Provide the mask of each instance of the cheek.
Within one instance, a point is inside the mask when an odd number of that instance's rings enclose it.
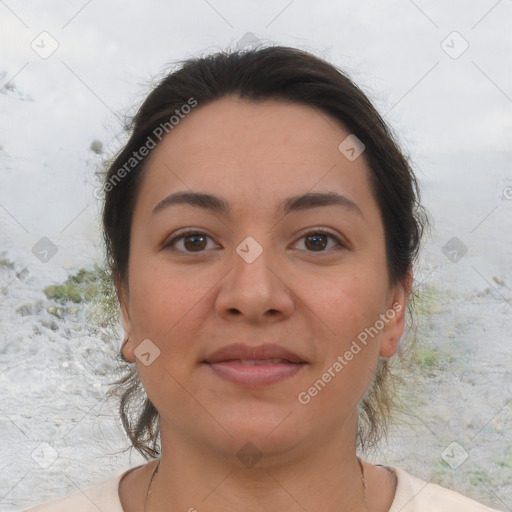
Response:
[[[335,406],[340,411],[355,406],[365,393],[373,377],[379,354],[379,342],[382,332],[373,330],[380,314],[384,312],[387,287],[386,273],[379,278],[379,272],[373,272],[367,266],[363,268],[352,267],[347,273],[339,272],[338,277],[322,289],[317,281],[313,293],[313,297],[318,297],[318,302],[311,302],[311,308],[317,312],[323,324],[329,328],[324,330],[325,338],[319,341],[320,354],[319,363],[313,370],[314,378],[312,382],[329,382],[321,392],[322,398],[317,402]]]
[[[203,272],[192,266],[179,268],[165,263],[161,255],[152,257],[140,258],[134,258],[130,283],[130,295],[132,315],[135,329],[140,339],[147,338],[159,340],[164,347],[168,345],[167,341],[172,338],[179,338],[175,334],[182,331],[192,321],[196,326],[205,313],[205,305],[209,301],[208,293],[218,279],[209,272]]]
[[[336,276],[324,281],[313,279],[307,286],[309,299],[312,308],[331,330],[334,331],[333,335],[344,338],[356,336],[363,329],[374,323],[385,306],[385,299],[387,291],[386,279],[382,277],[382,273],[375,271],[367,266],[353,266],[338,271]]]
[[[318,293],[322,303],[311,303],[321,321],[317,324],[326,326],[323,339],[318,339],[319,359],[312,369],[312,378],[309,383],[309,387],[301,390],[311,398],[309,414],[322,416],[328,410],[342,421],[346,412],[353,409],[362,399],[374,376],[378,357],[380,333],[371,330],[383,311],[385,286],[378,286],[370,275],[352,274],[338,280],[330,285],[329,290],[314,290],[314,294]]]

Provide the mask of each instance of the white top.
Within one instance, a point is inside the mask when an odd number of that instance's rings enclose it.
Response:
[[[442,487],[436,484],[429,483],[417,478],[398,468],[391,466],[385,466],[395,473],[397,480],[396,493],[389,512],[498,512],[460,494]],[[127,473],[136,468],[134,467],[117,474],[92,486],[59,499],[48,502],[26,510],[23,512],[99,512],[124,512],[120,500],[118,492],[120,479]]]

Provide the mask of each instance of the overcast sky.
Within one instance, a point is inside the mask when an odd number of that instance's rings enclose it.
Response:
[[[386,117],[422,150],[495,149],[510,147],[512,136],[512,77],[510,61],[512,50],[512,4],[511,0],[451,1],[398,0],[381,2],[296,0],[249,2],[226,0],[197,0],[174,2],[99,1],[35,2],[8,0],[0,4],[0,37],[2,52],[1,71],[6,73],[0,85],[12,79],[23,92],[55,108],[53,122],[56,134],[65,127],[94,135],[104,126],[112,123],[111,111],[123,111],[144,92],[144,84],[169,62],[217,48],[233,47],[248,31],[260,39],[310,50],[346,69],[372,96],[383,114],[392,109]],[[31,47],[31,42],[44,30],[60,45],[48,59],[41,59]],[[449,38],[443,47],[441,42],[455,31],[459,34]]]

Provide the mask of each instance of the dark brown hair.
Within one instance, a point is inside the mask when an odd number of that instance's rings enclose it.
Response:
[[[172,118],[184,112],[183,106],[196,102],[199,108],[221,98],[232,95],[254,102],[272,99],[303,104],[323,111],[357,137],[365,146],[364,157],[369,167],[371,184],[383,220],[389,277],[392,284],[403,283],[417,254],[426,218],[419,203],[419,191],[412,169],[389,128],[363,92],[342,72],[330,64],[308,53],[292,48],[275,46],[246,51],[219,52],[212,55],[187,60],[161,80],[147,97],[132,120],[129,140],[109,165],[105,173],[103,223],[107,260],[113,279],[118,283],[126,283],[130,244],[130,231],[135,203],[147,156],[141,157],[139,150],[150,142],[157,144],[162,126],[169,133],[173,126]],[[114,393],[120,396],[120,413],[125,430],[133,446],[147,459],[159,455],[159,414],[143,391],[135,364],[125,364],[126,375],[116,383]],[[358,445],[363,449],[375,446],[386,431],[390,416],[391,394],[389,381],[391,376],[388,360],[381,357],[372,383],[360,406]]]

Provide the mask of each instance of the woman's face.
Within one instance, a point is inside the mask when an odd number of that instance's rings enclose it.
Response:
[[[152,151],[138,195],[132,226],[127,286],[119,287],[124,326],[129,339],[123,350],[125,357],[137,364],[146,393],[159,412],[163,443],[179,438],[233,455],[249,441],[264,452],[285,452],[301,445],[302,449],[345,435],[355,440],[357,407],[372,379],[379,356],[390,357],[395,353],[402,330],[407,295],[400,286],[390,286],[387,270],[383,224],[369,181],[369,171],[363,157],[348,159],[338,148],[349,134],[334,119],[307,106],[273,101],[254,103],[226,97],[204,107],[198,106]],[[177,193],[191,194],[183,200],[170,199]],[[218,199],[205,198],[194,194],[207,194]]]

